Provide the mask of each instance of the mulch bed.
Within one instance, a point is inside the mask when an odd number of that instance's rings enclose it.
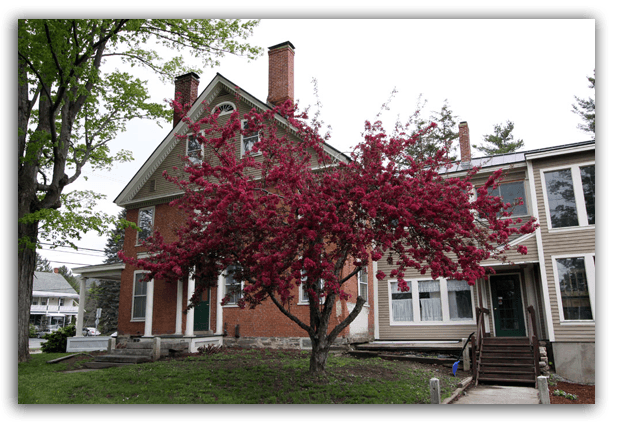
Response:
[[[550,400],[551,404],[595,404],[595,385],[583,385],[561,381],[557,381],[557,385],[549,387]],[[560,396],[553,395],[553,392],[558,389],[571,394],[577,395],[577,400],[573,400]]]

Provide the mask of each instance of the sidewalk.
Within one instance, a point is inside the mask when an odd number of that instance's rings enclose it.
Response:
[[[538,390],[532,387],[510,386],[486,385],[478,385],[480,386],[468,388],[459,399],[455,400],[452,404],[540,404]]]

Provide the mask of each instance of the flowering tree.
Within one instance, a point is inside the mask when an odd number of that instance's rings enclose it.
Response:
[[[533,220],[515,228],[512,219],[496,217],[511,206],[482,190],[472,199],[471,173],[464,178],[449,177],[440,174],[451,162],[442,150],[432,157],[421,161],[408,156],[408,165],[402,166],[402,156],[420,137],[402,129],[388,137],[380,122],[366,123],[364,138],[349,157],[337,159],[326,152],[318,120],[307,121],[307,113],[298,113],[288,102],[264,113],[253,110],[243,118],[248,122],[244,128],[236,110],[225,121],[218,119],[218,112],[193,122],[186,118],[189,129],[198,139],[204,151],[202,161],[187,159],[183,175],[163,174],[184,191],[183,197],[171,203],[187,215],[187,223],[177,233],[177,240],[166,243],[157,231],[146,243],[151,255],[146,261],[120,256],[124,261],[149,271],[149,278],[172,280],[191,275],[208,282],[198,283],[192,302],[196,304],[203,288],[214,286],[219,274],[227,270],[245,284],[238,306],[254,308],[266,300],[272,300],[279,310],[308,333],[312,344],[310,372],[324,373],[329,347],[340,332],[356,318],[366,300],[359,296],[351,313],[339,324],[328,326],[336,300],[349,298],[342,286],[372,261],[377,261],[385,255],[394,266],[391,276],[398,278],[400,290],[408,290],[403,278],[407,267],[438,277],[465,279],[471,284],[486,274],[480,262],[492,257],[501,258],[510,235],[534,231]],[[301,283],[309,298],[308,319],[297,318],[289,309]],[[238,156],[240,132],[250,153]],[[501,174],[499,170],[488,179],[486,187],[496,186]],[[354,270],[345,271],[346,262],[353,262]],[[489,214],[482,222],[476,213]],[[375,277],[382,279],[387,275],[379,271]]]

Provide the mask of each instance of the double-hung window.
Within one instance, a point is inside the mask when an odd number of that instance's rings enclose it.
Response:
[[[299,288],[299,303],[297,304],[302,304],[307,305],[310,301],[308,292],[306,287],[308,278],[305,274],[305,270],[302,270],[302,275],[301,282]],[[319,289],[321,292],[324,288],[324,280],[320,278],[319,283]],[[324,300],[324,298],[321,298],[321,304]]]
[[[396,281],[390,281],[390,307],[392,323],[401,324],[465,323],[474,323],[472,288],[466,281],[462,281],[440,278],[435,280],[423,279],[405,280],[409,291],[399,291]]]
[[[255,132],[248,134],[242,134],[241,137],[242,141],[241,146],[241,154],[242,156],[246,154],[251,155],[257,155],[261,152],[252,151],[254,146],[259,140],[259,132]],[[244,131],[248,129],[248,121],[244,120],[242,123]]]
[[[358,295],[368,302],[368,275],[367,268],[365,267],[360,271],[359,271],[357,275],[358,279]]]
[[[140,230],[137,235],[137,239],[136,244],[140,245],[143,240],[145,240],[153,234],[154,216],[154,206],[149,208],[143,208],[139,210],[138,221],[138,226]]]
[[[147,286],[147,282],[144,278],[145,274],[144,272],[134,272],[134,287],[133,294],[132,315],[131,320],[144,320],[146,313],[146,304]]]
[[[225,282],[226,293],[230,299],[227,304],[232,305],[236,305],[242,296],[243,292],[243,282],[239,280],[235,277],[238,270],[238,266],[230,266],[226,269]]]
[[[570,227],[582,227],[595,224],[595,164],[575,165],[559,169],[542,171],[546,201],[547,217],[551,229]]]
[[[186,155],[191,163],[195,164],[200,162],[202,158],[202,150],[201,145],[196,135],[188,135],[187,140]]]

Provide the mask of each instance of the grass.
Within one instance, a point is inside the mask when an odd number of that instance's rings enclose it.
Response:
[[[329,356],[327,374],[322,378],[311,377],[308,372],[309,353],[300,351],[225,349],[216,354],[186,357],[179,359],[85,372],[65,373],[77,365],[64,362],[48,365],[46,361],[68,354],[33,354],[30,362],[18,364],[18,403],[23,404],[224,404],[256,404],[261,403],[284,404],[329,404],[333,403],[410,404],[430,403],[429,379],[433,377],[439,378],[443,399],[451,395],[460,379],[451,376],[449,369],[413,363],[385,361],[378,358],[358,359],[346,356]]]

